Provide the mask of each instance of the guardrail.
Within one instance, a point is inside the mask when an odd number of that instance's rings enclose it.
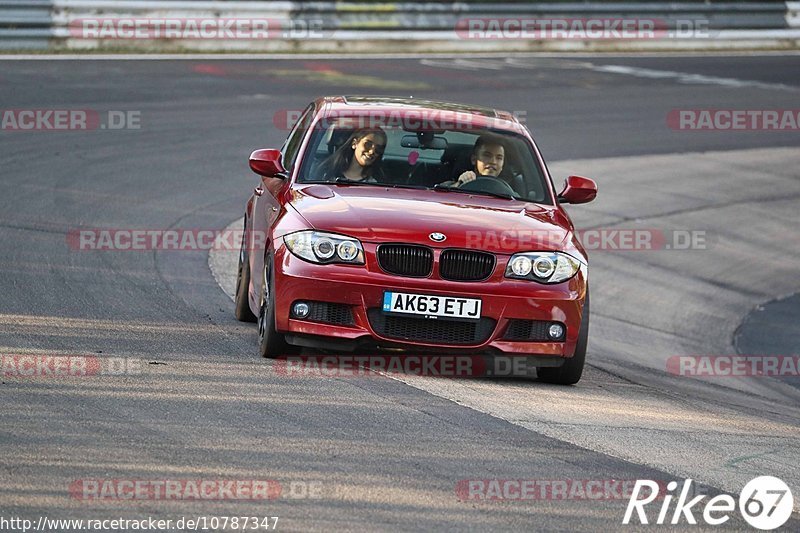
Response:
[[[800,2],[769,1],[761,2],[568,2],[414,2],[394,3],[355,2],[144,0],[0,0],[0,45],[1,49],[142,50],[167,51],[192,50],[266,51],[394,51],[595,50],[725,48],[796,48],[800,42]],[[587,21],[615,21],[628,21],[640,30],[655,24],[656,34],[626,37],[612,31],[595,39],[587,31]],[[543,30],[542,21],[569,27],[583,20],[582,33],[558,33],[553,26]],[[483,33],[469,33],[473,27],[484,28]],[[204,33],[202,23],[213,30]]]
[[[48,48],[52,34],[52,0],[5,0],[0,2],[0,48],[10,49]]]

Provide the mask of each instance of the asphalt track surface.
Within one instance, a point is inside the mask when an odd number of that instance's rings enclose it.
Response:
[[[670,129],[665,118],[674,109],[793,109],[800,93],[800,56],[769,55],[728,57],[524,57],[509,59],[234,61],[7,61],[0,70],[2,109],[81,109],[138,111],[141,129],[55,132],[0,132],[0,306],[0,348],[3,354],[84,355],[131,358],[145,362],[141,375],[59,378],[2,377],[3,420],[0,429],[0,510],[4,516],[63,518],[165,518],[223,515],[278,516],[283,530],[512,530],[593,531],[620,526],[627,500],[462,501],[456,484],[471,479],[593,480],[692,479],[734,495],[756,475],[774,475],[786,481],[800,500],[799,397],[796,381],[763,378],[696,380],[665,373],[669,356],[798,352],[791,340],[768,345],[746,331],[760,308],[776,310],[770,326],[796,316],[796,298],[769,303],[797,292],[800,135],[796,132],[689,132]],[[707,230],[713,244],[707,250],[635,252],[598,251],[592,254],[593,319],[587,373],[578,386],[566,388],[521,381],[440,380],[402,376],[334,378],[284,376],[256,353],[254,326],[235,322],[223,275],[212,276],[206,251],[80,252],[67,246],[67,232],[80,228],[223,228],[239,219],[255,180],[245,160],[253,148],[280,146],[286,134],[278,117],[320,95],[338,93],[409,95],[496,106],[524,114],[558,181],[573,171],[597,178],[601,193],[595,203],[569,209],[579,227]],[[139,501],[85,501],[69,493],[76,479],[273,479],[285,487],[321,486],[319,497],[261,501],[158,499]],[[736,513],[720,530],[748,530]],[[783,529],[798,530],[797,514]]]

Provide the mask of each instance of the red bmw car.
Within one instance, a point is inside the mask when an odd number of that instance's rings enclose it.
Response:
[[[425,100],[365,97],[324,97],[307,106],[281,149],[256,150],[250,157],[250,168],[262,177],[246,207],[244,236],[239,261],[235,311],[238,320],[258,322],[260,354],[269,358],[294,353],[301,347],[341,350],[397,348],[415,352],[497,355],[526,358],[526,364],[536,367],[539,380],[569,385],[580,380],[586,355],[589,318],[588,261],[563,204],[589,202],[596,196],[596,184],[588,178],[570,176],[558,193],[531,134],[511,113],[486,108]]]

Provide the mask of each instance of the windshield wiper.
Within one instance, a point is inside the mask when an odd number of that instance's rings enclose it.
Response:
[[[340,177],[330,180],[306,180],[299,183],[306,184],[332,184],[365,185],[378,185],[373,182],[365,182],[361,180],[351,180],[347,178]]]
[[[393,188],[411,189],[420,190],[426,190],[429,188],[421,185],[398,184],[380,183],[377,185]]]
[[[500,198],[510,200],[517,200],[520,199],[510,194],[496,193],[495,192],[467,190],[457,187],[438,184],[433,187],[435,191],[436,190],[442,190],[449,191],[458,192],[466,194],[475,194],[488,196]]]
[[[368,182],[364,180],[354,180],[344,177],[340,176],[336,178],[331,182],[327,181],[322,183],[335,183],[357,185],[371,185],[375,186],[380,184],[373,182]]]
[[[428,188],[424,186],[397,184],[359,180],[354,180],[340,176],[333,180],[333,183],[351,184],[360,185],[369,185],[381,187],[396,188],[404,188],[421,190],[425,190]],[[332,182],[326,181],[325,183],[330,183]]]

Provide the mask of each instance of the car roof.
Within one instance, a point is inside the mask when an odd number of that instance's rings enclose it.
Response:
[[[425,99],[393,97],[346,95],[340,96],[328,96],[318,99],[317,103],[323,116],[334,116],[338,114],[359,114],[363,112],[376,111],[396,113],[400,116],[413,113],[429,113],[433,116],[440,116],[457,115],[460,120],[467,120],[477,125],[482,124],[523,134],[528,133],[514,114],[509,112],[488,107]]]

